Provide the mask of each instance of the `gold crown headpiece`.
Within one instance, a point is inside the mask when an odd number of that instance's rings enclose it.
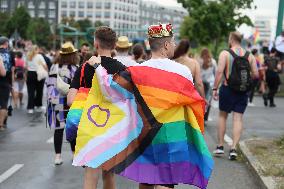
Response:
[[[168,37],[173,36],[173,29],[171,24],[160,24],[158,25],[153,25],[149,26],[148,31],[148,37],[151,38],[157,38]]]

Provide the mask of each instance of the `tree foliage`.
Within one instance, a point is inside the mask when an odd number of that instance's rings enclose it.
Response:
[[[48,47],[52,44],[50,44],[51,33],[50,26],[48,22],[48,21],[43,18],[34,18],[32,19],[31,20],[29,26],[27,29],[28,38],[34,43],[40,45],[38,46],[43,46]]]
[[[87,29],[88,28],[93,27],[93,25],[91,21],[88,19],[86,18],[82,20],[78,20],[77,22],[79,26],[79,28],[80,30],[85,32]]]
[[[190,15],[186,17],[181,27],[181,36],[197,42],[197,43],[201,45],[205,45],[214,44],[215,48],[214,49],[216,54],[218,45],[225,40],[228,36],[230,32],[236,30],[236,28],[243,24],[252,25],[250,18],[239,11],[242,9],[251,9],[252,7],[253,0],[218,0],[214,1],[202,0],[178,0],[178,2],[182,3],[183,7],[187,9]]]
[[[16,31],[19,33],[22,38],[27,38],[27,29],[29,25],[29,23],[31,18],[25,7],[22,6],[17,8],[16,9],[13,13],[11,17],[7,23],[6,28],[7,33],[10,35],[11,35]]]
[[[7,29],[7,25],[10,18],[10,15],[8,13],[4,12],[0,12],[0,27],[1,25],[0,30],[0,35],[2,35],[7,36],[8,34]]]
[[[102,22],[100,21],[95,21],[95,22],[94,24],[95,28],[106,25]]]

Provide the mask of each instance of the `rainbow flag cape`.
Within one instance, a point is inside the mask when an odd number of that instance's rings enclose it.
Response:
[[[177,184],[181,183],[194,185],[200,188],[206,188],[213,168],[213,160],[203,137],[204,127],[203,117],[204,113],[204,102],[193,86],[189,72],[185,66],[166,59],[166,61],[150,60],[140,65],[128,68],[130,75],[124,74],[112,77],[101,66],[96,69],[96,76],[93,80],[93,86],[88,96],[87,105],[84,110],[79,126],[75,156],[73,164],[79,166],[86,165],[94,168],[99,167],[105,170],[112,171],[139,183],[158,184]],[[123,119],[128,120],[123,123]]]
[[[68,141],[72,141],[76,139],[78,126],[83,112],[84,106],[85,106],[88,95],[90,89],[88,88],[80,87],[75,97],[74,101],[71,106],[67,115],[66,124],[65,126],[66,138]]]

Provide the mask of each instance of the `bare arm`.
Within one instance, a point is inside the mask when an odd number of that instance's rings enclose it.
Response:
[[[78,91],[77,89],[71,88],[68,93],[67,98],[67,105],[70,107],[75,99],[76,95]]]
[[[254,78],[258,78],[259,77],[259,73],[257,67],[256,60],[253,55],[250,55],[250,64],[252,72],[252,77]]]
[[[196,64],[195,69],[196,67],[195,72],[195,74],[194,79],[196,87],[200,95],[204,98],[205,98],[205,95],[204,88],[201,76],[201,72],[199,63],[196,60],[195,62],[195,66]]]
[[[222,51],[219,57],[217,70],[216,71],[214,84],[213,91],[213,96],[216,101],[218,98],[217,88],[218,88],[222,78],[226,65],[226,60],[228,53],[226,51]]]
[[[6,77],[6,72],[3,61],[0,56],[0,76],[4,77],[5,75]]]
[[[222,53],[220,54],[217,68],[215,76],[214,87],[212,88],[218,88],[221,81],[222,77],[223,76],[226,64],[227,53],[226,51],[222,51],[224,52],[220,52]]]

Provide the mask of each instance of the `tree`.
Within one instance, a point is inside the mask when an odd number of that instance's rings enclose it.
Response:
[[[80,26],[77,21],[75,21],[74,17],[63,17],[61,21],[62,22],[60,23],[68,26],[73,27],[77,29],[80,29]]]
[[[49,47],[51,46],[52,40],[50,40],[52,37],[50,27],[50,23],[49,25],[48,21],[43,18],[33,18],[30,22],[27,31],[29,39],[33,41],[32,42],[40,46]]]
[[[92,22],[88,19],[86,18],[87,19],[79,20],[77,22],[81,31],[86,31],[88,27],[89,28],[93,26]]]
[[[254,0],[218,0],[214,1],[198,0],[178,0],[178,2],[182,3],[183,7],[187,9],[189,13],[189,17],[186,17],[181,27],[181,36],[186,37],[197,42],[199,44],[203,45],[207,45],[214,44],[214,55],[216,55],[219,46],[228,36],[230,32],[235,30],[239,25],[246,24],[252,26],[252,23],[249,17],[240,13],[240,9],[250,9]]]
[[[7,24],[10,18],[10,15],[8,13],[4,12],[0,12],[0,27],[1,25],[0,30],[0,35],[4,35],[7,36],[8,34],[7,28]]]
[[[27,29],[29,25],[30,20],[31,18],[25,7],[22,6],[17,8],[16,9],[13,13],[12,16],[7,23],[7,31],[9,35],[12,35],[17,29],[17,31],[20,35],[23,38],[27,38]]]
[[[100,21],[95,21],[95,22],[94,24],[95,28],[106,25],[102,22]]]

